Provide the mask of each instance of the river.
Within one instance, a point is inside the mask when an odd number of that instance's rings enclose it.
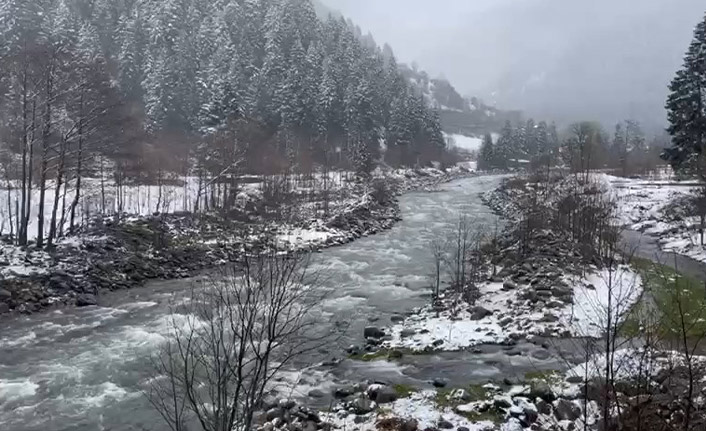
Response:
[[[0,429],[17,431],[52,430],[162,430],[162,423],[141,392],[150,374],[149,357],[165,340],[164,335],[168,329],[169,304],[175,295],[188,291],[195,280],[155,281],[144,287],[103,296],[99,307],[64,309],[28,316],[16,316],[4,319],[0,336]],[[432,271],[429,244],[432,239],[445,234],[463,212],[492,230],[496,218],[480,201],[478,194],[497,187],[501,177],[475,177],[442,185],[440,191],[408,193],[400,198],[403,220],[390,230],[340,247],[325,250],[316,255],[316,265],[327,269],[326,288],[332,292],[324,305],[332,326],[340,318],[350,319],[350,328],[339,344],[329,352],[321,352],[322,356],[341,356],[340,347],[361,342],[363,327],[379,319],[378,325],[387,325],[391,315],[406,312],[428,301],[429,275]],[[498,348],[488,348],[486,360],[453,358],[442,367],[438,362],[442,359],[424,358],[425,363],[393,371],[407,378],[427,379],[427,374],[455,366],[454,373],[463,366],[469,379],[503,375]],[[362,365],[344,361],[333,374],[348,378],[376,373],[369,364]],[[390,375],[390,370],[381,369],[376,372]],[[497,365],[483,367],[480,363],[493,363]]]

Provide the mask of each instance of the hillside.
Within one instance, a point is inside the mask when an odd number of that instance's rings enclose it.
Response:
[[[400,68],[403,76],[422,93],[428,104],[439,111],[441,123],[443,131],[449,134],[457,134],[469,136],[478,136],[487,133],[499,132],[504,124],[509,120],[514,123],[520,121],[521,113],[517,111],[506,111],[487,105],[481,100],[474,97],[462,97],[452,84],[444,78],[430,78],[426,72],[403,64]]]
[[[521,114],[519,111],[504,111],[488,105],[478,98],[462,96],[446,78],[430,78],[427,72],[416,67],[400,63],[399,67],[402,74],[423,96],[428,105],[439,111],[442,130],[449,135],[480,136],[486,133],[498,133],[507,120],[519,123]],[[313,2],[316,12],[321,19],[325,19],[330,15],[340,17],[342,13],[316,0]],[[369,33],[365,34],[349,20],[348,23],[364,45],[375,46],[375,42]]]

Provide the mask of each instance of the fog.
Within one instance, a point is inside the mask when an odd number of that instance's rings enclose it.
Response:
[[[703,0],[436,0],[324,0],[331,8],[339,10],[366,31],[370,31],[379,43],[390,43],[401,62],[414,62],[433,76],[445,76],[463,95],[476,95],[502,108],[522,109],[529,115],[565,123],[581,119],[592,119],[608,123],[627,118],[639,119],[647,128],[660,128],[666,123],[664,108],[668,83],[679,65],[692,36],[694,26],[703,16],[706,6]]]

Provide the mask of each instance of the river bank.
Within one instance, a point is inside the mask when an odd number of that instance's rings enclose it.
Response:
[[[15,314],[4,317],[0,345],[0,427],[20,431],[62,430],[91,431],[102,428],[121,431],[146,429],[161,431],[166,429],[142,393],[152,373],[149,358],[165,341],[174,302],[186,296],[200,277],[193,279],[159,280],[149,281],[146,286],[102,294],[99,306],[59,308],[29,315]],[[432,192],[416,191],[403,194],[397,199],[403,220],[388,230],[336,247],[325,248],[312,256],[315,269],[327,272],[322,288],[329,292],[322,308],[321,331],[337,331],[337,321],[346,321],[346,330],[323,352],[314,352],[301,360],[308,366],[282,376],[281,393],[309,404],[323,399],[311,399],[308,395],[314,388],[329,394],[334,386],[396,376],[421,382],[441,372],[436,362],[386,370],[368,362],[363,363],[347,360],[346,347],[360,342],[365,327],[372,324],[387,325],[393,315],[401,315],[428,303],[430,265],[428,243],[446,233],[458,221],[458,214],[468,214],[492,227],[496,218],[478,199],[478,194],[496,188],[499,177],[477,176],[442,184]],[[476,361],[477,379],[484,373],[501,374],[509,369],[493,365],[493,361],[505,361],[502,351],[490,350]],[[465,362],[456,362],[460,368]]]
[[[11,312],[28,313],[70,305],[86,306],[99,304],[100,293],[134,288],[154,279],[166,280],[190,277],[208,268],[237,261],[245,249],[275,248],[286,252],[321,249],[348,243],[356,239],[388,229],[401,219],[397,196],[411,190],[431,189],[442,183],[469,175],[468,171],[456,168],[445,171],[426,169],[393,171],[369,183],[344,183],[327,197],[325,213],[317,208],[323,205],[321,196],[300,198],[277,207],[275,211],[267,210],[256,200],[248,201],[239,212],[194,214],[185,212],[147,215],[123,215],[119,222],[111,218],[96,219],[78,235],[64,239],[55,248],[44,250],[21,248],[8,244],[2,247],[0,266],[0,315]]]
[[[520,179],[506,181],[504,185],[483,195],[484,202],[497,213],[508,220],[507,229],[496,238],[498,253],[489,257],[488,277],[477,284],[476,299],[472,302],[450,289],[435,300],[394,321],[389,327],[366,327],[367,346],[353,350],[357,358],[375,363],[418,363],[414,356],[438,358],[443,354],[459,357],[483,357],[488,345],[498,345],[508,355],[501,359],[512,363],[514,357],[530,355],[535,359],[537,369],[513,378],[493,376],[487,380],[470,384],[457,376],[463,375],[460,368],[442,378],[430,378],[428,387],[418,385],[410,387],[389,382],[382,387],[373,385],[372,392],[383,391],[385,402],[373,413],[356,412],[363,398],[376,403],[375,395],[364,391],[356,398],[338,404],[331,419],[336,427],[366,430],[386,425],[398,429],[515,430],[525,429],[545,430],[598,429],[603,425],[605,384],[606,352],[602,349],[611,318],[622,325],[642,296],[644,285],[640,272],[617,254],[611,266],[602,266],[591,251],[567,237],[559,230],[528,226],[527,202],[537,202],[538,187]],[[643,349],[621,341],[622,347],[611,354],[611,370],[621,370],[614,375],[618,399],[611,401],[622,410],[608,421],[630,422],[635,419],[633,409],[644,411],[643,423],[677,420],[684,412],[688,389],[685,367],[687,362],[702,372],[706,363],[705,359],[657,349]],[[586,202],[600,209],[602,202],[594,199],[596,191],[589,185],[579,193],[586,196]],[[558,195],[540,193],[548,206],[558,204]],[[647,388],[640,389],[635,382],[647,378]],[[676,386],[663,389],[667,376]],[[542,361],[555,359],[553,369]],[[655,397],[653,385],[664,395]],[[698,392],[706,388],[698,382]]]

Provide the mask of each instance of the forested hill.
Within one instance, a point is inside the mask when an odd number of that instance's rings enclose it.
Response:
[[[381,156],[392,165],[407,165],[439,159],[445,148],[438,117],[400,71],[391,50],[383,50],[358,38],[355,30],[342,18],[319,19],[311,0],[39,0],[31,2],[8,0],[0,9],[0,48],[1,66],[0,143],[18,153],[26,152],[33,142],[42,146],[42,161],[50,170],[62,152],[62,169],[81,169],[78,157],[90,161],[99,153],[113,159],[126,173],[156,169],[180,169],[196,160],[196,168],[218,173],[244,155],[248,171],[310,170],[321,165],[368,171]]]
[[[428,74],[422,70],[402,64],[400,68],[405,78],[423,94],[428,104],[439,111],[442,127],[445,132],[454,134],[477,135],[501,131],[507,121],[518,123],[521,119],[521,113],[517,111],[506,111],[487,105],[478,98],[461,96],[448,80],[441,78],[430,78]]]

